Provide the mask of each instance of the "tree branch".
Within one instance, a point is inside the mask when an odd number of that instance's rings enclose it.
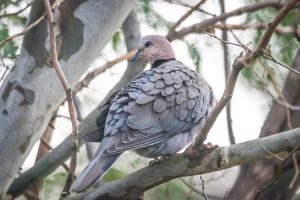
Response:
[[[15,38],[25,34],[25,33],[29,31],[35,27],[42,21],[46,18],[46,13],[45,13],[36,20],[28,26],[23,30],[20,32],[6,38],[0,41],[0,47],[6,43],[7,42]],[[52,9],[58,6],[61,1],[57,0],[52,4],[51,9]]]
[[[67,96],[68,108],[72,124],[72,138],[71,136],[72,144],[71,149],[72,149],[70,165],[68,173],[63,191],[61,194],[61,197],[69,193],[69,190],[74,179],[74,175],[76,167],[77,159],[77,145],[78,141],[77,140],[78,134],[77,115],[76,110],[74,105],[72,91],[59,63],[56,48],[56,39],[54,27],[55,23],[54,21],[50,3],[49,0],[44,0],[45,12],[46,10],[47,18],[49,23],[50,33],[50,50],[51,62],[59,78]]]
[[[106,184],[96,190],[80,194],[67,198],[67,200],[88,199],[130,199],[136,199],[138,195],[151,188],[175,178],[194,175],[203,174],[228,168],[246,163],[250,163],[259,160],[275,158],[258,145],[261,143],[265,145],[269,150],[275,154],[287,155],[291,151],[300,143],[300,128],[292,130],[276,134],[271,136],[224,147],[219,147],[206,155],[201,151],[186,152],[172,156],[168,159],[153,164],[139,170],[123,178]]]
[[[17,16],[18,15],[24,11],[32,5],[32,3],[28,3],[25,7],[15,12],[9,13],[5,13],[0,15],[0,19],[6,17]]]
[[[261,55],[263,51],[267,46],[276,27],[280,22],[288,13],[291,9],[292,10],[298,1],[296,0],[292,0],[283,7],[269,24],[268,27],[262,36],[256,47],[253,52],[249,52],[243,57],[241,56],[235,60],[231,71],[229,75],[225,89],[223,95],[208,117],[206,122],[200,131],[194,142],[194,147],[198,149],[206,138],[209,131],[222,110],[230,100],[233,94],[233,93],[239,73],[243,67],[247,65]]]
[[[169,33],[168,34],[174,31],[175,31],[176,28],[186,19],[197,9],[207,0],[202,0],[200,1],[187,12],[181,17],[180,18],[169,30]]]
[[[239,8],[230,12],[225,13],[211,18],[182,29],[178,31],[175,31],[167,35],[167,38],[172,41],[172,40],[176,39],[181,38],[190,33],[199,33],[205,31],[208,27],[213,25],[218,22],[226,19],[233,16],[238,16],[246,13],[255,11],[266,8],[271,7],[279,9],[286,5],[288,5],[287,4],[279,2],[280,1],[269,1],[265,2],[261,2]]]
[[[238,30],[255,29],[266,29],[268,26],[268,24],[262,23],[253,23],[235,24],[226,24],[220,23],[222,24],[215,24],[209,28],[207,29],[209,30],[215,28],[225,30]],[[292,36],[299,35],[300,37],[300,31],[291,26],[277,26],[274,32],[279,35],[288,35]]]
[[[234,144],[236,143],[235,140],[232,126],[231,107],[231,102],[228,102],[227,106],[226,107],[226,117],[228,133],[230,144]],[[230,70],[230,64],[228,56],[228,45],[224,42],[222,42],[223,55],[224,65],[225,83],[227,83],[228,78]],[[222,39],[223,41],[227,41],[228,39],[228,34],[226,29],[223,29],[222,32]],[[221,14],[224,14],[225,12],[225,4],[224,0],[221,0],[219,1],[221,9]],[[226,27],[225,23],[227,22],[224,20],[223,19],[221,24],[222,24]]]

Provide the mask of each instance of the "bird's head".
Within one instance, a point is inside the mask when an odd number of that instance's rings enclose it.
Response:
[[[131,62],[135,61],[142,57],[146,60],[151,64],[153,64],[156,60],[165,59],[170,59],[175,58],[175,56],[174,52],[170,43],[164,36],[158,35],[149,35],[142,37],[138,43],[137,48],[137,52],[133,58],[132,56]]]

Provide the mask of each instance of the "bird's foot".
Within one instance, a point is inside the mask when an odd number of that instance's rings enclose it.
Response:
[[[198,149],[194,149],[196,148],[192,145],[191,145],[184,151],[187,153],[192,153],[196,151],[196,152],[200,152],[204,155],[205,155],[211,152],[220,146],[216,145],[214,145],[210,142],[206,143],[208,144],[202,144]]]
[[[149,163],[149,165],[153,165],[153,164],[161,162],[165,160],[171,156],[169,155],[165,155],[167,156],[163,156],[154,158],[154,160],[151,160]]]

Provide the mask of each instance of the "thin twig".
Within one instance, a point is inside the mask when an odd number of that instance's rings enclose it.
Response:
[[[279,157],[278,155],[274,154],[267,149],[261,142],[258,143],[259,145],[260,146],[267,152],[274,157],[280,161],[283,161],[284,159]]]
[[[235,139],[233,131],[232,123],[231,110],[231,102],[228,102],[228,103],[226,107],[226,113],[227,125],[228,133],[230,144],[236,144]],[[226,85],[230,70],[230,65],[228,55],[228,47],[226,43],[222,42],[223,55],[224,65],[225,83]],[[222,41],[227,41],[228,39],[228,34],[226,29],[222,30]],[[220,5],[221,9],[221,14],[224,14],[225,12],[225,4],[224,0],[219,0]],[[221,21],[222,25],[226,23],[225,19]]]
[[[184,28],[180,30],[167,35],[167,38],[170,40],[181,38],[186,35],[190,33],[197,33],[205,31],[208,27],[213,25],[222,20],[224,20],[230,17],[235,16],[241,15],[246,13],[251,12],[270,7],[277,8],[282,8],[288,4],[277,1],[265,1],[267,2],[262,2],[256,3],[242,7],[239,8],[229,12],[211,18],[203,21],[199,23],[194,24],[188,27]],[[271,31],[274,32],[274,31],[275,30]]]
[[[259,199],[260,194],[265,190],[275,183],[277,180],[282,171],[283,168],[286,161],[300,148],[300,144],[298,144],[287,156],[284,160],[282,160],[278,169],[275,175],[271,181],[266,184],[261,188],[257,190],[256,197],[255,199]]]
[[[216,24],[210,27],[210,29],[214,29],[215,28],[225,30],[238,30],[255,29],[266,29],[268,26],[268,24],[262,23],[253,23],[235,24],[227,24],[219,23],[221,24]],[[277,26],[274,32],[279,35],[292,35],[290,36],[300,35],[300,31],[299,31],[293,27],[289,26]]]
[[[221,98],[217,104],[207,118],[206,122],[200,131],[193,144],[193,147],[198,149],[203,143],[203,142],[207,137],[207,135],[212,126],[219,115],[231,98],[237,81],[238,76],[243,67],[252,62],[262,54],[264,49],[266,48],[269,42],[274,31],[282,19],[288,14],[290,10],[292,10],[298,1],[299,0],[292,0],[285,5],[278,13],[269,24],[268,28],[267,28],[253,52],[246,54],[243,58],[242,55],[236,59],[234,63],[231,71],[229,75],[227,83],[223,94]]]
[[[5,70],[0,78],[0,83],[2,81],[9,69],[10,68],[6,66],[3,59],[1,55],[0,56],[0,57],[2,64],[5,69]]]
[[[270,91],[267,87],[265,83],[264,84],[264,79],[259,76],[258,72],[252,68],[251,69],[251,70],[253,73],[259,80],[262,84],[260,85],[264,91],[266,91],[275,102],[287,108],[287,109],[299,111],[300,110],[300,106],[295,105],[291,105],[291,104],[287,102],[283,96],[282,92],[276,88],[275,83],[271,74],[270,73],[270,77],[272,77],[272,84],[274,85],[275,89],[277,92],[280,98],[276,98]],[[262,64],[261,62],[258,63]],[[282,99],[283,99],[285,100],[281,100]]]
[[[296,182],[299,177],[299,167],[297,159],[297,156],[295,152],[292,157],[295,170],[295,172],[292,180],[289,185],[289,189],[291,189],[295,186]]]
[[[192,193],[193,192],[192,189],[190,189],[185,198],[185,200],[188,200]]]
[[[74,95],[75,94],[79,91],[84,87],[87,87],[94,78],[100,74],[104,72],[108,69],[119,63],[123,61],[128,60],[136,53],[136,50],[133,50],[120,57],[108,62],[105,64],[93,70],[93,71],[88,73],[75,87],[73,91]]]
[[[44,0],[44,4],[47,15],[47,18],[49,23],[50,33],[50,48],[51,62],[56,71],[57,74],[65,91],[67,98],[69,112],[72,124],[72,138],[71,136],[72,144],[72,153],[71,157],[70,166],[68,173],[63,191],[61,194],[61,198],[69,194],[69,190],[74,179],[74,173],[76,168],[77,156],[77,147],[78,143],[77,138],[78,130],[77,119],[77,115],[73,100],[72,92],[68,82],[66,78],[58,61],[57,53],[56,48],[56,42],[54,26],[55,24],[53,17],[52,10],[50,5],[49,0]]]
[[[169,33],[175,31],[176,28],[186,19],[197,9],[207,0],[202,0],[200,1],[187,12],[181,17],[180,18],[169,30]]]
[[[1,41],[0,42],[0,47],[6,43],[7,42],[15,38],[25,34],[25,33],[29,31],[35,27],[42,21],[45,19],[46,15],[46,13],[43,14],[43,15],[38,18],[38,19],[33,22],[23,30],[20,32],[6,38]],[[60,2],[61,4],[60,0],[57,0],[52,4],[51,9],[53,9],[59,5]]]
[[[281,66],[291,71],[300,76],[300,72],[294,69],[289,66],[282,63],[276,60],[271,54],[271,53],[264,51],[265,54],[261,55],[264,57]]]
[[[280,98],[276,99],[279,103],[280,102],[282,98],[283,105],[289,105],[288,101],[287,100],[280,90],[279,84],[278,83],[274,77],[272,72],[271,71],[268,66],[267,66],[262,62],[259,61],[259,58],[257,61],[261,64],[271,78],[271,81],[276,91]],[[286,109],[285,109],[287,117],[287,124],[289,129],[292,129],[291,115],[291,111],[290,111],[289,107],[285,106]],[[267,92],[271,93],[271,92],[266,89]],[[264,83],[263,79],[261,82]],[[268,52],[271,52],[269,49]],[[255,71],[254,69],[253,71]]]
[[[43,145],[45,145],[45,148],[46,146],[48,150],[53,150],[53,149],[47,141],[46,141],[42,138],[40,140],[42,144],[43,142]],[[69,169],[68,165],[63,162],[62,164],[61,164],[64,169],[65,169],[68,173]]]
[[[23,12],[24,11],[32,5],[32,3],[27,4],[24,8],[23,8],[15,12],[9,13],[5,13],[0,15],[0,19],[6,17],[16,16]]]
[[[248,52],[251,51],[247,46],[236,43],[230,42],[222,39],[217,36],[216,36],[214,32],[210,32],[204,31],[205,34],[209,35],[209,36],[218,40],[222,43],[231,45],[240,47],[244,49],[244,50]]]

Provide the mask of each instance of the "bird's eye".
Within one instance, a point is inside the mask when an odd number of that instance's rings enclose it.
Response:
[[[151,41],[147,41],[145,44],[145,48],[147,48],[153,44]]]

